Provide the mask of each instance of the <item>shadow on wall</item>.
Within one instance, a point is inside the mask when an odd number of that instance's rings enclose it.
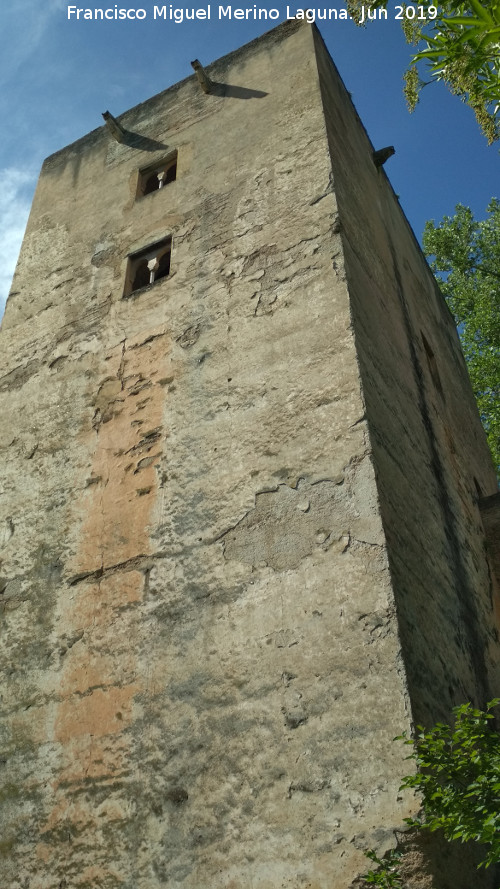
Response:
[[[247,100],[254,98],[263,98],[269,94],[264,91],[256,90],[224,83],[218,83],[214,82],[209,93],[220,96]]]
[[[165,149],[169,147],[163,143],[140,134],[123,128],[113,116],[108,111],[103,114],[104,119],[116,141],[138,150],[151,152]],[[215,96],[245,100],[265,97],[269,94],[264,91],[252,89],[234,85],[209,81],[209,87],[203,90]]]

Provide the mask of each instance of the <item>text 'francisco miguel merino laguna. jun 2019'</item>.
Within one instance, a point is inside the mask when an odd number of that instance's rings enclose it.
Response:
[[[287,5],[282,9],[253,6],[247,7],[238,7],[230,5],[209,5],[197,8],[178,7],[168,3],[168,5],[156,5],[150,10],[143,8],[128,8],[115,6],[103,8],[83,8],[73,5],[67,5],[67,19],[75,21],[119,21],[130,20],[141,21],[148,19],[167,21],[179,24],[185,21],[201,20],[240,21],[257,20],[270,21],[276,23],[284,20],[301,19],[311,23],[322,21],[348,20],[351,18],[345,8],[326,7],[305,9]],[[363,6],[360,11],[360,23],[367,19],[388,19],[387,9],[373,9]],[[399,7],[395,6],[394,18],[410,17],[407,13],[408,5]],[[424,7],[411,7],[416,12],[412,17],[420,19],[417,10]],[[426,8],[427,18],[431,18],[430,11],[434,7]]]

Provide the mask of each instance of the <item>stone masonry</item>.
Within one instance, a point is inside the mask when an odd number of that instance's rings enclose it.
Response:
[[[496,492],[496,483],[452,320],[316,28],[293,21],[225,57],[48,158],[43,167],[1,332],[0,375],[0,572],[2,689],[0,873],[2,889],[349,889],[367,869],[364,849],[402,846],[410,888],[469,889],[468,861],[408,836],[403,819],[418,810],[418,801],[398,792],[407,750],[392,739],[418,721],[429,725],[466,699],[482,704],[500,690],[497,603],[477,500]],[[141,185],[156,165],[163,168],[164,186],[142,196]],[[494,886],[488,872],[475,885]],[[177,151],[175,176],[167,167]]]

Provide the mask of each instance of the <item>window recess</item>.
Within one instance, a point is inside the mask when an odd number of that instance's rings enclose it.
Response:
[[[129,256],[124,294],[127,297],[138,291],[155,283],[170,274],[172,238],[169,237]]]
[[[176,179],[177,163],[177,151],[175,154],[140,171],[139,174],[137,193],[138,198],[158,191]]]

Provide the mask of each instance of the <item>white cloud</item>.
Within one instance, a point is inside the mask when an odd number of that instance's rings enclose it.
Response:
[[[32,172],[14,168],[0,169],[0,316],[3,314],[5,303],[11,284],[30,208],[32,195],[36,181],[36,177]]]

